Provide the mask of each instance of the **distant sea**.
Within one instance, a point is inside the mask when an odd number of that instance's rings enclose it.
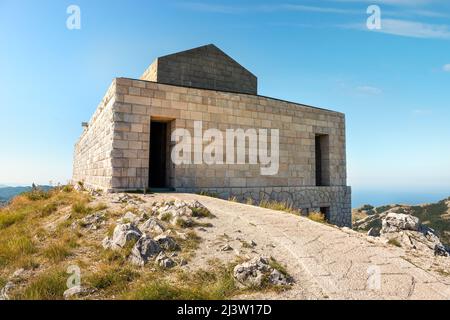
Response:
[[[352,188],[352,208],[358,208],[365,204],[369,204],[374,206],[378,206],[390,204],[400,204],[415,205],[427,203],[434,203],[444,199],[450,197],[450,190],[446,191],[429,191],[425,190],[421,191],[420,190],[408,191],[386,190],[373,190]]]

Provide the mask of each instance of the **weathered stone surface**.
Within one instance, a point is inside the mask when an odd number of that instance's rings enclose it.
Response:
[[[81,226],[88,229],[92,230],[96,230],[100,228],[104,223],[105,219],[105,213],[99,212],[88,215],[81,220]]]
[[[140,222],[141,218],[132,212],[131,211],[127,211],[124,216],[121,218],[119,220],[120,223],[130,223],[137,224]]]
[[[65,291],[64,290],[63,296],[65,300],[67,300],[75,297],[78,296],[86,294],[93,290],[77,285],[70,288]]]
[[[165,235],[160,235],[154,238],[154,239],[164,250],[173,251],[178,250],[181,248],[179,246],[173,238],[169,236]]]
[[[269,265],[269,259],[264,257],[257,256],[249,261],[243,263],[238,265],[234,269],[233,274],[236,280],[241,284],[245,286],[261,286],[266,278],[268,282],[274,285],[286,285],[292,283],[292,279],[291,279]]]
[[[112,239],[106,238],[103,240],[102,244],[104,248],[116,249],[123,248],[128,242],[133,241],[137,241],[141,237],[142,233],[134,224],[130,223],[124,224],[119,224],[115,227]]]
[[[150,218],[138,227],[143,233],[155,233],[159,234],[164,232],[165,230],[165,228],[161,222],[154,218]]]
[[[382,221],[382,226],[381,233],[400,232],[398,231],[405,230],[418,231],[420,226],[418,218],[408,214],[404,214],[400,213],[390,212],[386,216]]]
[[[176,265],[175,261],[171,258],[167,256],[162,252],[156,257],[156,261],[157,263],[160,267],[168,269],[173,267]]]
[[[129,259],[131,263],[139,266],[143,266],[147,263],[150,258],[154,257],[160,253],[162,249],[159,244],[148,236],[144,235],[138,240],[132,249]]]

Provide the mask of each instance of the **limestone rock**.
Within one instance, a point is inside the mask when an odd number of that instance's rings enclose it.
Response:
[[[103,240],[102,244],[104,248],[116,249],[123,248],[128,242],[133,241],[137,241],[141,237],[142,233],[134,224],[130,223],[124,224],[119,224],[115,227],[112,239],[106,238]]]
[[[161,248],[159,244],[148,236],[144,235],[138,240],[132,249],[131,253],[129,258],[131,263],[139,266],[143,266],[147,263],[149,259],[157,255],[161,252]]]
[[[10,300],[9,294],[10,290],[12,290],[15,286],[13,282],[12,281],[8,281],[5,285],[0,291],[0,301],[9,300]]]
[[[418,217],[413,216],[408,214],[389,212],[386,216],[382,221],[382,226],[381,233],[399,232],[400,231],[405,230],[418,231],[420,226]]]
[[[375,228],[370,228],[368,232],[367,231],[367,236],[373,237],[377,237],[381,235],[380,234],[379,230],[378,230]]]
[[[269,258],[258,256],[248,261],[238,265],[234,268],[233,275],[236,280],[242,285],[247,286],[258,286],[262,285],[264,279],[267,279],[271,284],[278,285],[284,285],[292,283],[292,279],[288,277],[279,271],[273,268],[269,264]]]
[[[289,277],[284,274],[278,270],[274,269],[269,276],[269,279],[268,279],[270,283],[275,285],[284,286],[291,284],[293,282],[291,277]]]
[[[171,258],[166,256],[162,251],[158,256],[157,255],[156,261],[160,267],[168,269],[173,267],[176,265],[175,261]]]
[[[164,226],[156,219],[154,218],[150,218],[142,224],[139,228],[143,233],[155,233],[159,234],[164,232],[165,230]]]
[[[75,296],[83,295],[84,294],[89,293],[89,291],[88,289],[78,285],[64,291],[63,295],[65,300],[67,300]]]
[[[172,251],[179,250],[180,248],[179,246],[173,238],[167,235],[160,235],[154,238],[154,239],[159,245],[159,246],[165,250]]]
[[[130,211],[129,211],[125,213],[125,215],[121,218],[120,218],[118,222],[123,223],[131,223],[136,224],[140,222],[140,217],[137,216],[137,215]]]
[[[94,213],[89,215],[85,217],[81,220],[81,226],[90,230],[96,230],[101,227],[104,223],[105,219],[105,213],[103,213],[97,212],[99,213]]]

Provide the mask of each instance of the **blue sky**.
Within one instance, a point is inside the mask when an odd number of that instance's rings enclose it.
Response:
[[[138,78],[148,65],[158,56],[213,42],[258,76],[260,94],[337,110],[347,114],[347,148],[349,184],[356,190],[374,189],[450,193],[450,2],[443,0],[407,0],[249,1],[46,1],[0,0],[0,184],[19,184],[65,182],[70,178],[73,146],[81,131],[80,123],[89,119],[114,77],[120,76]],[[367,6],[378,3],[382,16],[382,30],[372,32],[366,28]],[[66,29],[67,7],[73,3],[81,8],[81,30]]]

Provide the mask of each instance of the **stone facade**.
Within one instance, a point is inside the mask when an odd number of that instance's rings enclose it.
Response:
[[[154,81],[116,78],[102,102],[75,147],[73,182],[83,181],[86,186],[113,192],[148,188],[152,177],[150,155],[152,137],[149,130],[154,121],[165,123],[167,127],[166,147],[165,186],[181,192],[208,192],[217,194],[223,198],[233,197],[243,201],[250,198],[258,202],[262,200],[274,200],[286,202],[307,212],[322,210],[332,224],[351,226],[351,192],[346,183],[345,118],[342,113],[312,107],[253,94],[211,90],[208,81],[203,84],[205,88],[182,86],[175,80],[175,84],[159,83],[159,58],[147,71],[143,78],[158,80]],[[220,130],[262,128],[279,130],[279,172],[275,175],[261,175],[259,164],[190,164],[174,165],[170,159],[170,153],[174,145],[170,139],[170,133],[179,127],[193,132],[195,121],[202,121],[203,131],[212,128]],[[317,137],[326,137],[326,144],[321,144],[321,163],[324,183],[317,183]],[[201,53],[196,64],[201,65]],[[204,146],[210,143],[204,140]]]

